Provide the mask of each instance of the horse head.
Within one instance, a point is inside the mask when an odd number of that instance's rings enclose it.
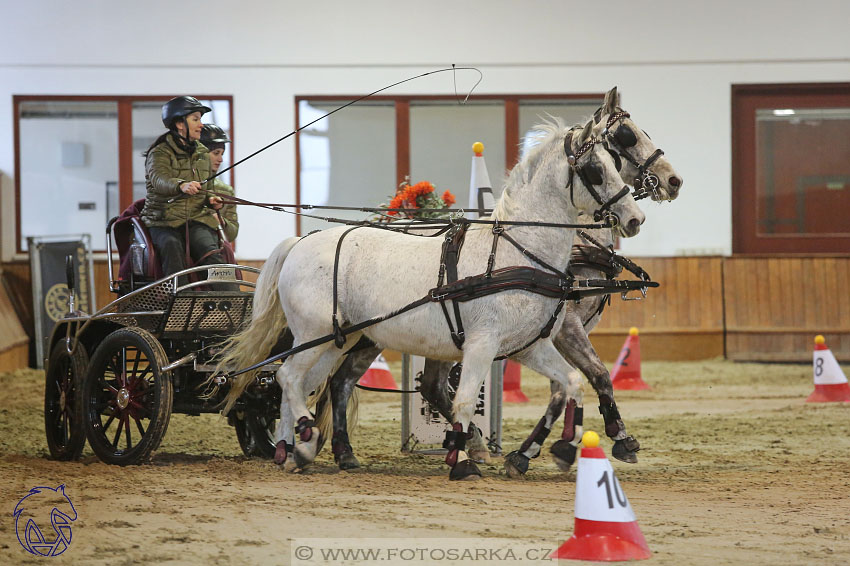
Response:
[[[684,181],[664,156],[664,152],[657,148],[646,132],[637,126],[631,118],[630,114],[620,107],[620,98],[616,85],[605,96],[603,104],[595,113],[593,119],[594,131],[603,141],[610,152],[622,177],[628,182],[632,182],[635,188],[635,198],[649,197],[656,202],[676,199]]]
[[[606,221],[624,237],[631,237],[637,234],[645,218],[619,173],[613,158],[599,138],[595,137],[593,130],[594,126],[592,121],[587,123],[583,129],[573,128],[566,133],[563,145],[565,157],[569,167],[566,185],[571,203],[580,211],[592,215],[595,221]]]

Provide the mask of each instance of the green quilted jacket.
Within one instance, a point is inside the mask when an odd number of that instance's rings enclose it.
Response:
[[[178,145],[172,135],[167,135],[165,140],[150,150],[146,157],[146,200],[141,216],[146,225],[152,227],[177,227],[189,220],[200,222],[216,229],[218,224],[214,211],[204,206],[208,197],[201,192],[192,196],[186,195],[169,204],[168,199],[184,194],[179,190],[179,185],[188,181],[197,181],[202,182],[210,176],[210,165],[208,149],[198,142],[192,155]]]

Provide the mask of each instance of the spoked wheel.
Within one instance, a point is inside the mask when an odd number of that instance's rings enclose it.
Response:
[[[168,361],[162,347],[153,335],[141,328],[125,327],[108,335],[94,353],[84,384],[82,401],[85,418],[86,435],[95,454],[106,463],[121,465],[144,463],[159,445],[167,428],[172,408],[173,390],[170,377],[160,370]]]
[[[244,454],[249,457],[258,457],[268,459],[274,458],[276,448],[274,440],[274,435],[278,419],[267,417],[249,410],[236,412],[233,422],[239,444]]]
[[[88,356],[84,346],[78,343],[71,354],[67,350],[64,338],[54,346],[49,357],[45,375],[45,398],[44,409],[46,438],[51,457],[56,460],[73,460],[79,458],[86,441],[83,417],[81,406],[81,390],[88,363]]]

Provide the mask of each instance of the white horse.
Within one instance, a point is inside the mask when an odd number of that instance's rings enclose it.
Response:
[[[517,351],[511,358],[559,383],[569,393],[575,387],[567,378],[572,369],[547,337],[538,339],[560,300],[525,290],[508,290],[458,304],[466,338],[460,350],[450,337],[441,305],[431,302],[347,336],[342,349],[329,342],[289,356],[276,374],[283,393],[278,434],[285,443],[293,439],[293,424],[299,437],[293,453],[299,468],[314,460],[320,436],[306,405],[307,395],[327,379],[346,350],[364,334],[379,346],[434,359],[463,361],[463,369],[453,406],[454,424],[446,442],[451,479],[464,479],[481,474],[466,452],[464,444],[480,387],[494,358]],[[342,328],[392,312],[427,295],[437,282],[443,240],[371,228],[356,228],[339,244],[347,226],[285,240],[275,249],[257,281],[251,325],[234,337],[220,367],[245,365],[256,360],[256,352],[266,352],[287,324],[297,345],[333,333],[332,315],[336,290],[337,317]],[[616,219],[619,232],[627,238],[637,234],[645,218],[618,173],[612,158],[593,133],[593,124],[568,130],[559,122],[541,126],[542,140],[512,171],[492,216],[495,221],[575,224],[580,211],[593,215],[602,211]],[[530,255],[503,241],[496,250],[495,267],[523,266],[540,269],[543,263],[565,271],[568,264],[575,228],[510,225],[504,228]],[[493,243],[491,226],[475,225],[468,230],[457,265],[458,279],[484,273]],[[239,376],[228,394],[227,412],[254,376],[248,373]],[[335,287],[335,259],[338,253],[338,273]]]

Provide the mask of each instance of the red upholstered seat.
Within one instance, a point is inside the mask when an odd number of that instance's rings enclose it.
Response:
[[[145,199],[139,199],[122,212],[114,224],[114,233],[119,255],[119,281],[150,282],[162,277],[161,263],[158,259],[147,228],[141,219],[140,215],[145,203]]]

